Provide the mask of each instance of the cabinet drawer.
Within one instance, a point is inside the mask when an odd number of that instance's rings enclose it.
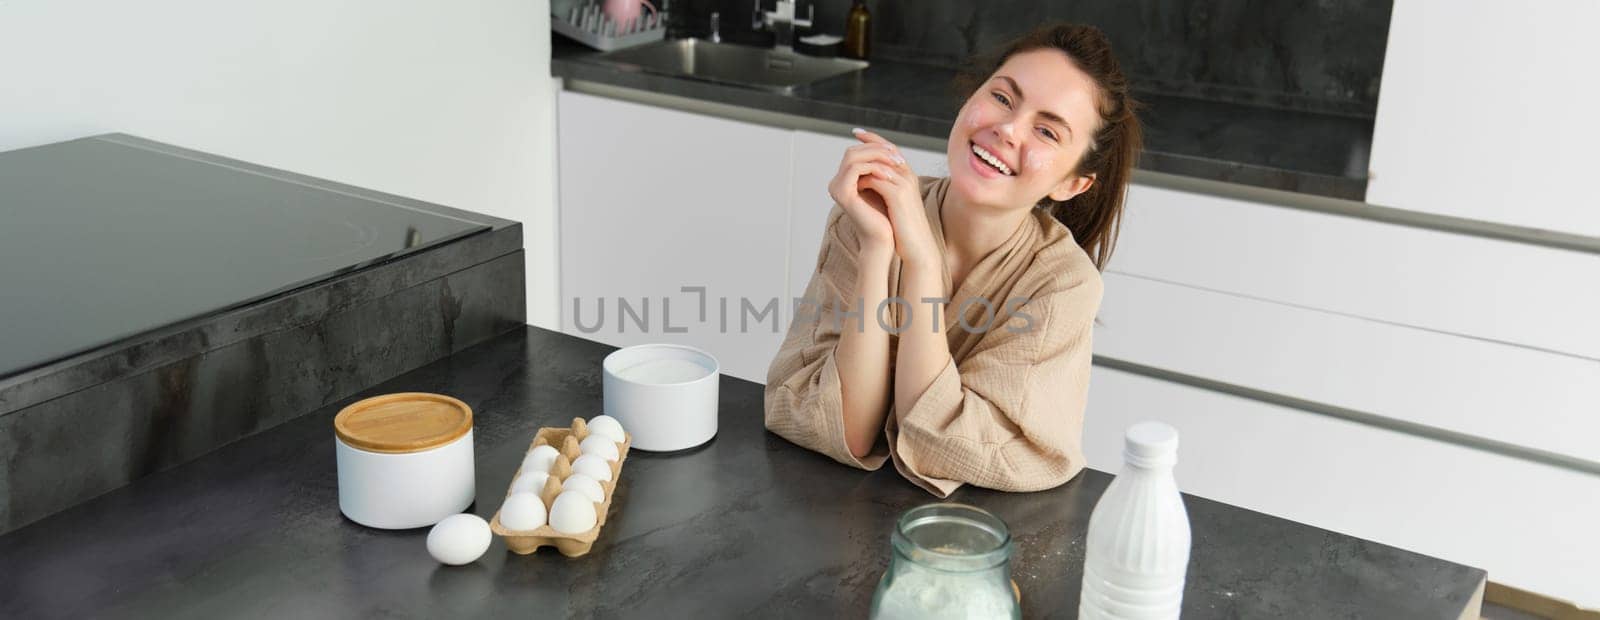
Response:
[[[1104,300],[1095,339],[1096,354],[1187,374],[1600,463],[1600,362],[1262,301],[1119,274],[1106,274]]]
[[[1428,230],[1136,184],[1130,191],[1128,211],[1111,271],[1405,325],[1600,359],[1600,255]]]

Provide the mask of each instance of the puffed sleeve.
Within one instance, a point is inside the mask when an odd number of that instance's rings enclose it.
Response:
[[[1033,299],[1019,308],[1031,321],[1014,316],[1006,327],[997,326],[984,334],[972,353],[958,365],[952,360],[907,411],[888,420],[887,431],[896,468],[908,479],[942,499],[965,483],[1005,491],[1035,491],[1062,485],[1083,469],[1082,426],[1089,382],[1093,321],[1101,301],[1102,285],[1096,272],[1064,289]]]
[[[835,205],[830,213],[816,267],[779,351],[770,365],[764,394],[765,424],[770,431],[798,445],[823,454],[850,466],[870,470],[879,469],[887,458],[887,446],[880,441],[866,457],[855,458],[845,440],[841,384],[835,360],[836,349],[840,339],[841,322],[828,319],[849,309],[860,310],[847,305],[846,299],[854,295],[859,243],[849,220],[841,207]]]

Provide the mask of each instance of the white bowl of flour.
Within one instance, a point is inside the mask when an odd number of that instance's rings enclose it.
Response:
[[[649,451],[673,451],[696,447],[712,439],[716,435],[720,373],[719,362],[708,353],[693,347],[671,344],[647,344],[618,349],[603,359],[603,413],[617,419],[633,438],[632,448]]]

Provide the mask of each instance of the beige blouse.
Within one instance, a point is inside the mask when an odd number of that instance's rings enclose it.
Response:
[[[937,496],[944,498],[964,483],[1007,491],[1036,491],[1062,485],[1084,467],[1081,434],[1090,371],[1092,326],[1102,298],[1100,273],[1066,228],[1042,209],[1036,209],[1002,245],[974,266],[942,314],[952,360],[902,417],[891,404],[881,440],[866,457],[858,459],[848,449],[843,430],[841,385],[834,357],[841,325],[829,313],[861,310],[854,297],[859,239],[850,217],[836,204],[830,213],[816,267],[805,294],[811,316],[797,315],[768,371],[765,393],[766,428],[790,441],[854,467],[875,471],[889,457],[901,475]],[[921,177],[925,211],[941,254],[946,249],[939,211],[948,189],[948,178]],[[900,261],[893,260],[889,271],[888,294],[899,297]],[[984,333],[985,304],[965,301],[975,297],[990,301],[997,319]],[[886,325],[900,325],[899,306],[886,307]],[[891,378],[898,338],[890,334]],[[957,322],[964,304],[967,330]],[[950,291],[951,277],[945,270],[945,290]]]

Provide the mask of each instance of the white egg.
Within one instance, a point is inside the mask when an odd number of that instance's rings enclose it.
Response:
[[[592,477],[581,473],[574,473],[567,477],[562,483],[563,492],[570,490],[581,493],[588,497],[595,503],[603,502],[605,498],[605,493],[602,485]]]
[[[555,447],[548,445],[539,445],[527,454],[522,464],[522,472],[549,472],[559,455],[559,451]]]
[[[600,415],[590,419],[587,423],[588,428],[592,433],[610,438],[613,442],[621,444],[626,438],[624,430],[619,421],[612,417],[607,415]]]
[[[499,517],[501,525],[507,529],[515,531],[524,531],[536,529],[546,524],[546,508],[538,495],[529,492],[511,494],[505,501],[501,508]]]
[[[612,474],[610,462],[599,456],[592,454],[583,454],[572,463],[573,473],[582,473],[598,481],[608,481],[612,480]]]
[[[473,562],[480,558],[490,546],[492,535],[489,525],[477,515],[464,513],[449,516],[435,524],[427,536],[426,545],[429,554],[439,562],[449,565],[461,565]]]
[[[597,514],[595,505],[588,496],[580,492],[564,491],[553,501],[550,513],[550,524],[556,531],[566,534],[576,534],[586,532],[597,524]]]
[[[516,478],[512,483],[510,489],[511,493],[529,492],[537,494],[542,492],[551,474],[540,471],[535,471],[529,472],[525,471]]]
[[[596,434],[583,440],[580,444],[581,454],[598,456],[608,461],[616,461],[621,457],[616,444],[610,438]]]

